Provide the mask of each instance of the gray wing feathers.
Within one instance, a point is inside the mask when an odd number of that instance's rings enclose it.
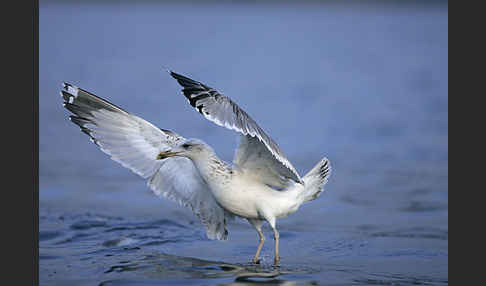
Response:
[[[144,178],[150,178],[147,185],[158,195],[163,195],[178,202],[184,206],[190,207],[206,227],[208,237],[212,238],[225,239],[227,235],[224,212],[215,202],[205,183],[201,181],[199,174],[192,164],[188,159],[180,160],[182,158],[169,158],[165,160],[156,160],[158,154],[175,145],[185,138],[172,131],[158,128],[141,118],[127,112],[111,103],[75,86],[65,83],[61,92],[65,108],[72,112],[75,116],[70,116],[70,120],[81,128],[102,151],[111,156],[114,161],[118,162]]]
[[[111,156],[114,161],[118,162],[144,178],[153,175],[160,165],[160,161],[156,160],[157,154],[164,150],[171,147],[184,138],[172,132],[165,132],[146,121],[125,111],[118,107],[88,92],[74,86],[65,83],[61,94],[64,100],[64,106],[76,116],[70,116],[70,120],[79,126],[83,132],[90,136],[92,141],[105,153]]]
[[[230,99],[222,95],[212,88],[186,77],[170,71],[171,76],[174,77],[183,88],[182,92],[188,100],[191,105],[197,110],[207,119],[219,125],[236,131],[249,138],[245,139],[254,147],[260,144],[262,148],[258,148],[258,150],[240,150],[249,144],[240,145],[235,158],[235,163],[241,168],[245,168],[249,173],[253,170],[246,168],[250,165],[241,164],[245,156],[251,156],[255,160],[253,165],[260,163],[267,166],[275,176],[266,177],[270,179],[269,184],[280,184],[282,177],[302,183],[300,176],[276,144],[258,125],[245,111],[240,108]],[[252,152],[269,152],[272,156],[255,156]],[[273,156],[272,164],[263,161]],[[258,138],[258,141],[252,141],[252,138]]]
[[[254,180],[260,181],[273,187],[282,188],[287,188],[292,182],[287,177],[283,176],[287,171],[286,167],[278,161],[271,153],[267,151],[265,146],[255,137],[240,135],[240,143],[236,151],[234,162],[243,170],[251,170],[251,172],[246,172],[246,174],[252,176]]]

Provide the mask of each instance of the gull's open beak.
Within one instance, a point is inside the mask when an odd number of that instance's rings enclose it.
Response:
[[[173,152],[167,151],[165,152],[161,152],[158,154],[156,159],[159,160],[165,159],[166,158],[173,157],[182,152]]]

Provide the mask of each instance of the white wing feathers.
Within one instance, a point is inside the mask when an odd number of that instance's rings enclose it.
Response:
[[[191,105],[207,119],[219,125],[236,131],[242,134],[240,144],[235,155],[234,162],[239,168],[247,173],[253,173],[254,178],[272,186],[285,187],[290,184],[289,179],[301,183],[303,183],[298,173],[279,148],[277,144],[269,137],[247,113],[236,105],[232,100],[227,97],[222,95],[216,90],[201,83],[176,73],[170,71],[171,76],[174,77],[183,88],[182,92],[188,100]]]
[[[65,108],[72,112],[76,116],[70,116],[70,120],[81,128],[102,151],[111,156],[114,161],[118,162],[144,178],[150,178],[147,185],[158,195],[163,195],[191,208],[205,226],[209,238],[226,239],[227,233],[225,226],[225,218],[223,209],[217,204],[212,195],[189,159],[181,158],[170,158],[163,160],[156,160],[158,154],[172,147],[185,138],[169,130],[160,129],[141,118],[129,113],[122,109],[93,94],[69,84],[65,83],[61,92]]]
[[[160,166],[161,161],[156,160],[157,155],[162,151],[166,150],[184,138],[172,132],[165,132],[146,121],[125,111],[118,107],[88,92],[68,84],[65,84],[61,93],[65,101],[64,106],[77,116],[70,116],[70,120],[79,126],[83,132],[89,135],[94,143],[104,152],[111,156],[111,158],[144,178],[151,177]]]
[[[178,202],[179,204],[192,209],[192,210],[206,227],[206,233],[209,238],[223,240],[227,239],[225,212],[216,202],[206,184],[201,178],[193,163],[188,158],[182,157],[175,157],[164,160],[160,169],[148,180],[148,185],[156,194]]]

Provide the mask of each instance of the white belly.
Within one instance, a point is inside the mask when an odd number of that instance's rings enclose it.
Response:
[[[284,217],[297,210],[298,206],[294,199],[295,192],[291,191],[278,191],[260,183],[242,176],[233,176],[231,180],[226,184],[210,184],[210,187],[217,202],[227,211],[241,217],[253,219],[264,219],[270,217]]]

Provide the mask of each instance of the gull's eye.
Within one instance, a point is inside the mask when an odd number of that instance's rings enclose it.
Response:
[[[185,149],[186,149],[190,147],[190,145],[186,143],[181,146]]]

